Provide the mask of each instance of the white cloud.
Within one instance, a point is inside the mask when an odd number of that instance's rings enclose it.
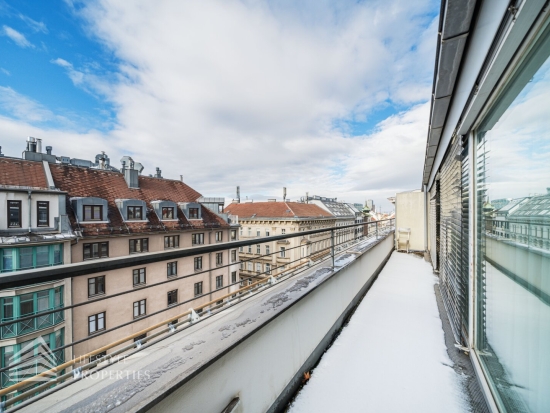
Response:
[[[8,26],[4,25],[3,26],[3,32],[2,34],[8,37],[15,43],[19,46],[23,48],[34,47],[26,38],[23,34],[12,28]]]
[[[11,73],[6,69],[2,67],[0,67],[0,71],[6,75],[9,76],[11,76]]]
[[[35,32],[41,32],[47,35],[48,31],[48,30],[46,26],[43,22],[38,22],[27,16],[22,14],[19,14],[19,18],[24,22]]]
[[[26,122],[43,122],[54,118],[54,114],[38,102],[18,93],[10,87],[6,87],[0,86],[0,108],[11,114],[13,117],[24,120]]]
[[[364,3],[355,1],[283,3],[248,0],[189,2],[157,1],[122,2],[113,0],[85,3],[75,12],[85,19],[89,33],[105,45],[120,63],[118,78],[106,80],[59,57],[51,62],[64,68],[75,85],[101,95],[115,106],[118,124],[109,134],[112,160],[128,153],[145,165],[148,174],[158,165],[166,177],[184,176],[184,180],[204,194],[232,196],[234,185],[240,185],[243,195],[280,195],[282,186],[287,186],[293,198],[309,192],[357,201],[367,198],[392,196],[396,188],[409,189],[420,184],[428,114],[425,103],[429,98],[433,67],[437,18],[427,17],[438,11],[438,2],[427,0],[404,2],[393,0]],[[392,104],[413,108],[387,120],[370,136],[350,138],[334,127],[335,121],[369,119],[372,108]]]

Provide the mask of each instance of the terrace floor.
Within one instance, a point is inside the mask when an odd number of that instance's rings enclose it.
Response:
[[[339,336],[312,371],[310,379],[296,396],[288,409],[289,413],[346,411],[363,412],[482,412],[487,410],[467,356],[454,349],[452,335],[438,295],[438,278],[433,274],[431,265],[419,256],[394,252],[377,279]]]

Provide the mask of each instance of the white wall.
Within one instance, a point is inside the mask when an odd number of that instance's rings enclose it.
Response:
[[[424,231],[425,219],[425,214],[424,193],[419,191],[415,191],[411,192],[405,192],[396,194],[396,201],[395,205],[396,213],[396,232],[398,228],[411,228],[410,243],[410,250],[424,251],[425,247],[425,235]]]

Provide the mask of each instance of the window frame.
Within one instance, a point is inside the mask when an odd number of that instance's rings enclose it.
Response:
[[[199,208],[197,207],[192,207],[194,208],[189,208],[189,219],[200,219],[199,210]]]
[[[170,261],[172,262],[167,262],[167,277],[172,277],[177,276],[177,261]],[[174,272],[174,268],[175,266],[175,270]]]
[[[179,248],[180,235],[168,235],[164,237],[164,249],[170,249]]]
[[[83,221],[86,222],[103,221],[104,216],[103,205],[82,205],[82,213]],[[95,209],[99,209],[99,219],[95,219],[93,218],[95,214]],[[87,220],[86,218],[87,214],[86,213],[86,209],[90,207],[90,214],[88,218]]]
[[[147,299],[142,299],[135,302],[133,302],[133,318],[135,319],[140,318],[146,315],[147,313],[146,303]],[[138,313],[136,316],[136,308]],[[142,311],[143,308],[143,313]]]
[[[100,276],[92,277],[88,278],[88,298],[92,298],[98,296],[105,295],[106,291],[105,284],[105,275]],[[90,289],[91,281],[94,280],[95,289],[95,293],[91,294],[90,293]],[[98,286],[99,286],[102,285],[103,289],[103,291],[97,291],[99,290]],[[97,282],[101,280],[103,281],[101,282]]]
[[[216,286],[216,290],[223,288],[223,275],[218,275],[220,276],[216,276],[215,280]]]
[[[216,253],[216,265],[219,266],[223,265],[223,252],[218,252],[220,253]]]
[[[106,311],[104,311],[99,313],[88,316],[88,335],[90,336],[96,334],[97,332],[104,331],[106,328]],[[94,317],[93,321],[95,325],[95,330],[91,332],[90,326],[90,322],[92,317]],[[100,318],[98,316],[103,315],[102,319],[103,321],[103,328],[98,328],[99,324],[98,322]]]
[[[134,287],[139,286],[146,285],[146,281],[147,277],[146,272],[146,267],[142,267],[140,268],[132,269],[132,277],[133,285]],[[135,282],[137,278],[138,282]]]
[[[194,283],[194,297],[196,297],[202,295],[203,291],[203,282],[201,281],[199,282]]]
[[[192,236],[192,245],[204,245],[204,233],[193,233]],[[199,241],[201,242],[196,242]],[[198,237],[198,241],[197,239]]]
[[[127,207],[127,219],[130,220],[143,220],[143,206],[130,205],[128,206]],[[139,217],[136,217],[135,211],[139,211]],[[130,211],[133,211],[131,215]],[[129,216],[132,215],[132,217]]]
[[[170,206],[171,207],[162,207],[161,210],[161,220],[168,220],[177,219],[173,217],[176,215],[174,213],[174,207]],[[165,214],[165,212],[167,212],[170,211],[170,214]],[[168,215],[170,216],[165,216]]]
[[[202,270],[203,266],[203,262],[202,258],[204,257],[200,256],[198,257],[194,257],[194,270],[197,271]]]
[[[169,307],[174,305],[178,303],[178,290],[176,289],[167,292],[167,306]],[[176,300],[171,302],[171,297],[173,301],[174,300],[174,295]]]
[[[22,201],[18,200],[7,200],[7,227],[10,228],[22,228]],[[10,215],[10,209],[13,207],[18,210],[18,223],[17,225],[13,225],[11,224]]]
[[[129,254],[136,254],[145,252],[149,252],[148,247],[148,238],[137,238],[135,239],[130,239],[129,242]],[[135,248],[138,244],[140,246],[140,250],[139,251]],[[133,252],[132,249],[132,245],[133,247]]]
[[[90,260],[95,259],[108,258],[109,256],[109,243],[107,240],[106,242],[102,242],[84,243],[83,246],[83,260]],[[93,245],[97,245],[97,252],[98,252],[97,256],[93,256]],[[86,247],[90,247],[90,256],[86,258]],[[106,255],[101,255],[102,247],[103,246],[107,247],[106,248]]]
[[[50,214],[49,201],[37,201],[36,204],[36,221],[37,227],[49,227],[50,219],[49,220]],[[40,214],[41,210],[44,206],[45,207],[46,215],[46,219],[45,223],[41,223],[40,218]]]
[[[215,237],[215,241],[218,242],[223,242],[223,231],[217,231]]]

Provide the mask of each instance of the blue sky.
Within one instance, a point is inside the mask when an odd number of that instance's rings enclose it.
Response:
[[[204,194],[231,196],[235,185],[251,198],[261,199],[281,192],[279,187],[288,186],[290,197],[299,197],[306,191],[356,202],[378,197],[379,203],[399,190],[415,189],[420,183],[434,56],[439,5],[436,1],[420,0],[412,4],[402,1],[320,1],[280,2],[239,0],[191,2],[157,1],[14,1],[0,0],[0,143],[4,153],[14,156],[21,152],[26,136],[35,135],[54,147],[54,154],[91,159],[104,149],[117,165],[121,155],[131,155],[146,166],[145,174],[161,166],[165,177],[177,178],[181,173],[186,181]],[[391,167],[398,162],[405,165],[398,174]]]

